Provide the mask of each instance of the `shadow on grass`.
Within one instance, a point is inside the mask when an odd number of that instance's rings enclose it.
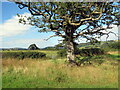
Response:
[[[107,56],[115,60],[120,60],[120,55],[118,54],[108,54]]]

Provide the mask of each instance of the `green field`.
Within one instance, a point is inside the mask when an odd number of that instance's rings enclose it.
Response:
[[[104,60],[106,61],[100,65],[98,65],[95,63],[91,65],[81,66],[80,67],[74,66],[73,67],[65,63],[66,58],[60,58],[56,57],[58,51],[46,50],[38,50],[35,52],[42,52],[46,53],[49,58],[39,59],[24,59],[22,60],[14,59],[7,58],[9,59],[3,59],[2,62],[3,66],[2,81],[2,87],[5,88],[118,88],[118,62],[116,56],[112,56],[112,58],[110,55],[118,55],[117,53],[109,54],[109,56],[108,55],[104,55]],[[13,52],[11,51],[2,51],[5,52]],[[95,59],[97,58],[93,58],[91,59]]]

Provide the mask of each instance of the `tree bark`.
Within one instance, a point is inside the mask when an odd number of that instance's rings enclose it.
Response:
[[[69,40],[65,43],[67,43],[67,61],[74,60],[75,59],[74,50],[74,45],[72,41]]]
[[[67,52],[66,50],[67,54],[67,60],[70,64],[74,64],[78,66],[78,64],[75,60],[75,48],[74,41],[70,40],[67,40],[66,43]]]

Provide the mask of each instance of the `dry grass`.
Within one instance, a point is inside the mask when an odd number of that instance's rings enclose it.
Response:
[[[46,60],[25,59],[23,60],[8,59],[4,59],[2,63],[3,65],[3,73],[7,73],[11,68],[12,72],[14,72],[19,74],[19,72],[22,72],[22,74],[28,77],[32,76],[35,77],[40,77],[40,76],[47,79],[47,80],[51,80],[53,81],[57,80],[59,82],[67,82],[78,83],[78,85],[82,83],[83,84],[94,85],[103,87],[108,84],[113,85],[110,87],[118,87],[117,82],[118,84],[118,66],[115,66],[105,63],[100,66],[95,66],[89,65],[91,66],[76,67],[78,66],[72,67],[68,66],[62,62],[58,63],[55,62],[51,60],[44,61]],[[114,85],[111,84],[116,84]],[[61,59],[60,61],[62,61]]]
[[[107,52],[107,54],[116,54],[120,53],[119,51],[111,51]]]

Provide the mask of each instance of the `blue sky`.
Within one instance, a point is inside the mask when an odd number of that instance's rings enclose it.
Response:
[[[19,9],[15,3],[9,2],[2,2],[2,22],[0,22],[0,27],[2,27],[2,31],[0,32],[2,37],[2,46],[1,44],[0,48],[6,48],[19,47],[26,48],[31,44],[35,43],[39,48],[43,48],[47,46],[53,46],[59,43],[58,40],[59,38],[59,40],[62,38],[56,37],[52,38],[47,41],[43,40],[49,38],[49,36],[53,35],[53,33],[39,33],[38,31],[39,29],[29,26],[26,26],[21,24],[21,26],[15,23],[19,22],[18,21],[16,14],[18,13],[19,14],[26,14],[30,13],[25,9],[27,8],[23,9]]]
[[[19,9],[15,3],[9,2],[2,2],[2,21],[0,23],[0,38],[3,38],[1,39],[0,39],[0,43],[2,43],[2,45],[0,45],[0,48],[8,48],[19,47],[26,48],[31,44],[35,43],[39,48],[43,48],[49,46],[53,46],[59,43],[58,39],[59,40],[62,38],[56,37],[52,38],[47,41],[43,40],[49,38],[49,36],[53,35],[53,33],[40,33],[39,34],[38,29],[35,28],[27,25],[23,25],[18,23],[18,17],[16,16],[17,12],[19,14],[26,15],[30,15],[28,11],[27,12],[26,8],[22,9]],[[116,39],[118,39],[113,35],[111,35],[109,39],[109,40]],[[118,32],[118,28],[116,27],[114,28],[115,32]],[[103,37],[102,40],[105,40],[105,37]],[[82,42],[86,41],[83,38]]]

